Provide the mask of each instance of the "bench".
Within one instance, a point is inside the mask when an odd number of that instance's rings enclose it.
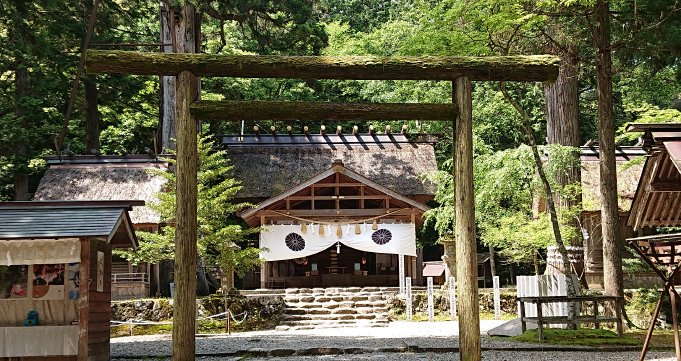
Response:
[[[537,324],[539,340],[544,340],[543,329],[544,324],[573,324],[594,323],[596,328],[600,328],[600,323],[607,322],[613,322],[617,323],[617,334],[621,337],[623,333],[623,326],[621,314],[621,308],[623,304],[623,297],[615,296],[596,296],[577,296],[573,297],[565,296],[556,296],[516,297],[520,307],[521,329],[523,333],[526,331],[526,323],[528,322]],[[570,319],[566,316],[543,316],[542,311],[542,304],[553,303],[560,302],[593,302],[593,315],[578,316],[574,319]],[[615,302],[616,317],[598,316],[598,304],[602,302]],[[525,317],[525,303],[537,304],[537,317]]]

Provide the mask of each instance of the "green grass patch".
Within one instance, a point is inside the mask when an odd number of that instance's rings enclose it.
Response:
[[[672,330],[654,330],[650,343],[650,348],[663,347],[673,347],[675,342],[674,341],[674,335]],[[643,343],[647,334],[648,330],[634,330],[626,333],[626,335],[635,338],[639,340]]]
[[[538,330],[528,330],[521,335],[509,338],[514,341],[558,345],[587,346],[597,347],[600,346],[637,346],[642,345],[642,341],[638,338],[628,336],[618,337],[616,333],[610,330],[598,329],[581,329],[575,330],[553,329],[544,329],[544,341],[538,340]]]

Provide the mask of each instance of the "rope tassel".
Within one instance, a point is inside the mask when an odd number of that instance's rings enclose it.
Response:
[[[301,231],[301,232],[306,233],[307,231],[307,227],[306,222],[302,222]]]
[[[322,225],[320,225],[319,229],[319,233],[320,237],[322,235],[324,235],[324,226]]]
[[[374,220],[372,226],[372,230],[377,230],[378,228],[377,222],[378,221]]]
[[[336,233],[338,237],[342,237],[343,235],[342,229],[340,223],[337,228],[337,232]]]
[[[355,234],[360,235],[358,234],[362,234],[361,233],[360,227],[358,223],[356,223],[355,228]]]

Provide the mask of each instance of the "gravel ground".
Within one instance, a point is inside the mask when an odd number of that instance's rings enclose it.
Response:
[[[201,337],[196,339],[196,352],[201,355],[228,354],[251,349],[271,350],[278,349],[289,349],[298,350],[316,347],[345,348],[368,348],[372,349],[405,347],[405,342],[424,348],[431,347],[439,348],[458,347],[458,328],[456,322],[391,322],[388,327],[372,328],[345,328],[278,332],[274,331],[263,331]],[[483,359],[516,361],[523,360],[638,360],[638,352],[607,353],[593,352],[578,352],[578,348],[573,352],[539,352],[493,351],[483,352]],[[162,356],[171,355],[171,335],[155,335],[115,338],[111,339],[111,359]],[[458,360],[458,353],[394,353],[377,351],[372,353],[352,355],[306,356],[282,357],[276,360],[397,360]],[[502,348],[527,347],[532,345],[487,337],[486,331],[505,322],[482,320],[481,327],[483,348]],[[675,360],[674,353],[669,353],[648,353],[647,360]],[[215,361],[213,360],[240,360],[240,357],[201,357],[196,360]],[[268,358],[250,358],[247,360],[264,360]]]
[[[576,361],[582,360],[589,361],[634,361],[639,359],[639,353],[635,352],[613,353],[589,352],[490,352],[482,352],[482,360],[507,361],[549,361],[553,360]],[[319,360],[338,361],[363,360],[368,361],[374,360],[378,361],[387,360],[422,361],[452,361],[459,360],[459,353],[427,353],[417,354],[403,353],[397,354],[393,353],[387,354],[376,353],[376,354],[342,355],[281,357],[275,360],[280,361],[315,361]],[[215,357],[198,357],[197,361],[257,361],[272,360],[272,358]],[[653,361],[675,361],[674,353],[658,353],[652,352],[647,355],[646,360]],[[115,361],[131,361],[129,360],[119,360],[111,359]],[[170,361],[170,358],[164,360]]]

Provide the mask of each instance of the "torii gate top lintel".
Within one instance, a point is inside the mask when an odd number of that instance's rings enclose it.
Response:
[[[129,51],[87,50],[86,59],[86,69],[89,74],[122,74],[174,76],[183,71],[189,71],[200,77],[290,78],[295,79],[342,79],[365,80],[452,80],[464,75],[473,81],[529,81],[552,82],[556,80],[559,71],[560,57],[550,55],[469,57],[459,56],[380,57],[368,56],[272,56],[137,52]]]

